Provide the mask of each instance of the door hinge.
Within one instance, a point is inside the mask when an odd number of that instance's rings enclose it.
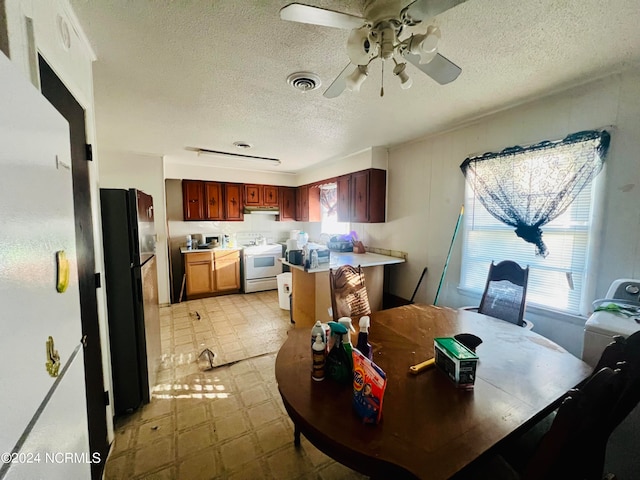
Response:
[[[87,144],[85,145],[86,151],[86,160],[88,161],[92,161],[93,159],[92,148],[92,144]]]
[[[95,283],[95,288],[101,288],[101,276],[100,272],[96,272],[94,275]]]
[[[110,391],[104,391],[104,401],[106,406],[110,405],[109,392]]]

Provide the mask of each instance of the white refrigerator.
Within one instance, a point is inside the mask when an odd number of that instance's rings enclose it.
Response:
[[[69,131],[67,122],[0,51],[0,391],[0,479],[46,478],[51,479],[90,479],[90,462],[95,460],[89,450],[79,292],[77,279]],[[68,262],[68,286],[64,290],[65,264],[63,256]]]

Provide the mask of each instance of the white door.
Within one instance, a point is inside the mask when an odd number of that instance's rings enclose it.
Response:
[[[82,353],[80,345],[82,333],[77,279],[69,134],[67,122],[22,75],[4,55],[0,53],[0,353],[0,410],[2,414],[0,433],[0,453],[14,451],[15,464],[0,464],[0,478],[90,478],[90,461]],[[60,359],[59,373],[66,372],[58,382],[51,398],[47,398],[56,380],[46,369],[46,341],[51,336]],[[56,254],[63,250],[70,264],[69,287],[62,294],[57,291]],[[68,362],[75,351],[77,355],[73,363]]]

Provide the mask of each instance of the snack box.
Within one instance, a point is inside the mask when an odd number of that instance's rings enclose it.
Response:
[[[355,411],[362,419],[363,423],[377,424],[381,421],[383,397],[387,382],[385,373],[373,362],[354,347],[352,351],[353,363],[353,406]]]
[[[470,389],[474,387],[478,358],[476,354],[452,337],[434,338],[435,363],[458,387]]]

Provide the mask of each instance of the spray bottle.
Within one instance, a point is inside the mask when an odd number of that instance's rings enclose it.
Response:
[[[352,359],[352,355],[353,345],[352,346],[350,331],[356,332],[352,324],[352,319],[349,317],[342,317],[338,319],[338,323],[344,326],[346,330],[346,334],[342,334],[342,343],[346,352],[351,360],[351,367],[353,367]]]
[[[368,342],[368,331],[370,324],[370,316],[361,316],[359,323],[359,330],[358,339],[356,347],[361,353],[371,360],[372,360],[372,351],[371,346]]]
[[[315,344],[316,335],[320,334],[322,342],[326,344],[327,341],[325,329],[320,321],[318,320],[313,327],[311,333],[311,345]]]
[[[349,383],[353,381],[352,359],[347,353],[342,342],[342,336],[349,332],[344,326],[337,322],[329,322],[329,326],[331,331],[331,337],[333,342],[326,359],[326,375],[330,378],[340,383]]]

